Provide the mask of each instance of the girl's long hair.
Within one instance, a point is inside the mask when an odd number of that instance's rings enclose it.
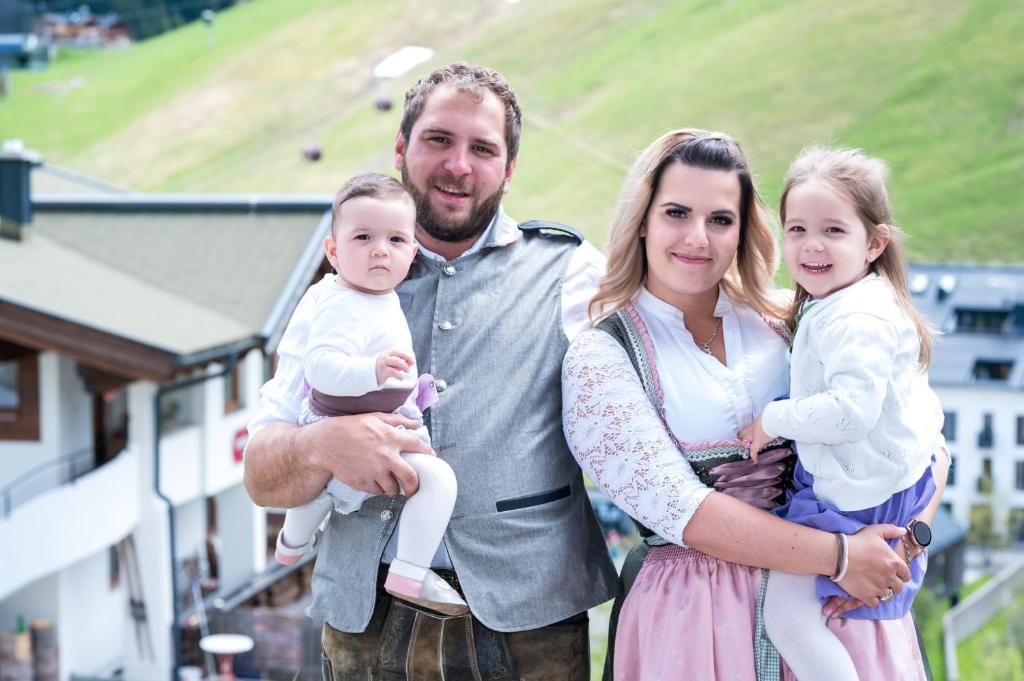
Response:
[[[629,170],[620,197],[619,207],[610,231],[607,249],[607,270],[589,307],[590,318],[593,322],[619,310],[635,298],[646,279],[648,266],[641,229],[665,168],[674,162],[698,168],[736,173],[740,184],[740,236],[736,258],[723,279],[723,286],[731,299],[744,303],[767,317],[781,319],[785,312],[771,298],[772,281],[779,262],[775,235],[767,220],[763,204],[757,192],[748,162],[738,143],[725,134],[695,129],[680,129],[663,134],[643,151]]]
[[[894,292],[897,304],[915,326],[920,342],[919,363],[924,370],[930,365],[932,337],[936,331],[913,305],[907,282],[907,263],[903,231],[892,223],[892,209],[886,185],[889,170],[887,164],[880,159],[869,156],[859,149],[840,149],[822,146],[811,146],[803,150],[792,163],[787,174],[780,201],[780,220],[785,226],[788,195],[796,185],[812,180],[821,181],[851,201],[869,236],[888,237],[888,243],[881,254],[869,265],[869,270],[886,279]],[[803,287],[794,282],[795,294],[793,302],[786,316],[787,322],[792,329],[802,303],[810,297]]]

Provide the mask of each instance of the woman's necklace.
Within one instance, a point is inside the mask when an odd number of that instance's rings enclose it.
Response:
[[[711,336],[702,344],[701,348],[703,352],[707,354],[712,355],[711,346],[712,342],[714,341],[721,326],[722,320],[719,316],[713,332]]]

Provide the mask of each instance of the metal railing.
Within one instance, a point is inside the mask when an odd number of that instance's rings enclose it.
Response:
[[[947,681],[959,681],[957,654],[957,644],[974,633],[1011,602],[1015,595],[1024,591],[1024,559],[1019,559],[999,572],[995,577],[947,612],[943,617],[943,642]]]
[[[0,505],[5,519],[15,508],[40,495],[76,480],[95,469],[95,446],[90,446],[43,463],[27,471],[0,489]]]

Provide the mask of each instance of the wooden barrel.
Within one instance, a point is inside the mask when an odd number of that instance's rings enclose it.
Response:
[[[59,681],[59,661],[56,628],[51,620],[40,619],[33,622],[31,626],[32,653],[33,665],[33,681]]]

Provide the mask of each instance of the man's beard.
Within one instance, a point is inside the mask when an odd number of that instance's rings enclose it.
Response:
[[[452,176],[444,178],[429,177],[426,182],[427,193],[421,192],[410,179],[404,159],[401,171],[403,183],[410,193],[415,203],[418,226],[429,236],[439,241],[455,243],[466,241],[481,235],[488,227],[499,207],[503,193],[500,189],[471,209],[469,215],[459,221],[440,214],[434,208],[429,197],[429,187],[436,185],[460,187],[461,183]]]

